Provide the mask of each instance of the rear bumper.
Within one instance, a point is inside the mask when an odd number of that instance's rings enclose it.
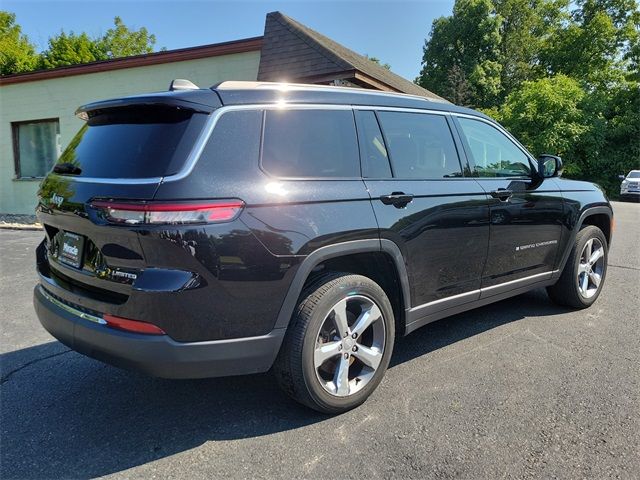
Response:
[[[80,311],[74,312],[73,308],[66,308],[55,302],[42,286],[38,284],[34,291],[34,307],[41,323],[47,331],[61,342],[78,352],[101,361],[126,369],[141,371],[153,376],[168,378],[200,378],[259,373],[269,370],[277,355],[286,329],[276,329],[263,336],[200,342],[176,342],[167,336],[137,334],[116,330],[85,318]]]

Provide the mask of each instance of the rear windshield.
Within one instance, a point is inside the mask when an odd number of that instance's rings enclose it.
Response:
[[[63,163],[79,168],[71,171],[74,176],[106,178],[139,178],[164,176],[176,173],[184,163],[203,127],[206,115],[173,108],[159,107],[138,107],[107,110],[93,114],[72,140],[57,162],[58,170]]]

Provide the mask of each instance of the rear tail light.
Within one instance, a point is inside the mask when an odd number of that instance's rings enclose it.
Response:
[[[240,200],[222,200],[220,201],[198,202],[131,202],[109,201],[93,201],[90,206],[97,210],[102,218],[111,223],[132,225],[139,224],[178,224],[215,223],[231,221],[237,217],[245,204]]]
[[[108,314],[103,314],[103,318],[109,327],[134,333],[150,334],[155,335],[165,335],[165,332],[160,328],[150,323],[128,319]]]

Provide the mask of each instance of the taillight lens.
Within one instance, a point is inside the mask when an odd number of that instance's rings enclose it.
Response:
[[[91,201],[91,207],[97,209],[101,217],[111,223],[134,225],[139,224],[178,224],[215,223],[231,221],[237,217],[244,206],[244,202],[240,200],[222,200],[202,203],[198,202],[132,202],[110,201]]]
[[[165,332],[160,328],[150,323],[128,319],[108,314],[103,314],[103,319],[107,322],[107,326],[117,329],[135,333],[158,335],[165,335]]]

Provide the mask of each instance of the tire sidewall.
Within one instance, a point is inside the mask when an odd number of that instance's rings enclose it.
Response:
[[[393,348],[395,334],[393,310],[385,293],[377,284],[366,278],[351,275],[325,293],[315,307],[304,338],[302,350],[302,371],[306,387],[313,400],[328,411],[344,411],[362,404],[378,385],[382,379],[389,363]],[[378,306],[382,314],[385,327],[385,343],[383,357],[380,364],[373,377],[366,386],[356,393],[345,397],[339,397],[332,395],[325,390],[317,379],[314,363],[314,357],[317,335],[323,322],[330,311],[341,299],[355,295],[366,296]]]
[[[607,273],[608,255],[608,247],[606,238],[599,228],[590,226],[582,230],[580,237],[576,243],[575,248],[576,248],[572,268],[572,277],[576,298],[586,307],[591,306],[598,298],[603,288]],[[595,294],[590,298],[586,298],[581,295],[578,287],[577,278],[580,261],[585,244],[592,238],[597,238],[602,244],[604,252],[604,266],[599,287]]]

